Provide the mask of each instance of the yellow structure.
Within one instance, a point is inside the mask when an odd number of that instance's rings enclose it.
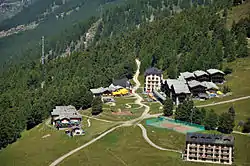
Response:
[[[124,89],[120,89],[114,92],[112,92],[113,97],[114,96],[127,95],[129,93],[127,89],[123,88]]]

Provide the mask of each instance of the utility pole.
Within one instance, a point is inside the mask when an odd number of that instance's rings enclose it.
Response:
[[[42,65],[46,64],[45,63],[45,59],[44,50],[44,36],[42,36]]]

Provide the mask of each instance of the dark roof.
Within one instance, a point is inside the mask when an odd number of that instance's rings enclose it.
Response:
[[[151,75],[159,75],[159,77],[162,73],[162,71],[154,67],[150,68],[149,68],[145,71],[144,76]]]
[[[123,79],[115,80],[113,81],[113,85],[117,86],[118,85],[124,87],[124,88],[129,87],[130,87],[130,83],[128,79],[129,78],[121,78]]]
[[[234,144],[234,138],[233,136],[225,135],[209,134],[193,133],[187,133],[186,138],[186,142],[194,143],[209,144],[211,144],[226,145],[233,146]]]

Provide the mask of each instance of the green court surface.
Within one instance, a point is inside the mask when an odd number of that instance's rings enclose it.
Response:
[[[183,133],[193,132],[197,132],[204,131],[204,126],[199,125],[186,122],[181,121],[168,118],[164,117],[161,116],[161,117],[150,119],[146,120],[146,125],[148,125],[160,128],[164,128],[178,132]]]

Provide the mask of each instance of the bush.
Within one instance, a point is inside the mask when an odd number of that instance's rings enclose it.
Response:
[[[227,66],[224,70],[224,73],[227,75],[232,73],[233,71],[233,69],[228,67]]]
[[[226,86],[223,86],[222,90],[224,94],[225,94],[231,91],[232,90],[228,87],[230,86],[224,85]]]

